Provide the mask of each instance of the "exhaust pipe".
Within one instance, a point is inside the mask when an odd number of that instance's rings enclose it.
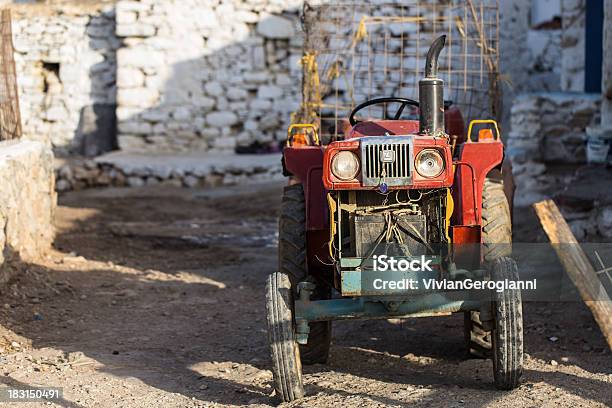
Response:
[[[419,81],[420,126],[420,133],[435,136],[441,136],[445,134],[444,111],[444,99],[443,90],[444,82],[438,76],[438,60],[440,53],[445,45],[446,35],[442,35],[435,40],[430,47],[426,58],[425,77]]]

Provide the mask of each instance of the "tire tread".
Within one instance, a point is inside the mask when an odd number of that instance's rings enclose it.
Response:
[[[482,197],[482,239],[485,262],[490,262],[494,260],[511,254],[512,230],[510,207],[505,194],[502,178],[487,177],[484,183]],[[480,313],[476,311],[464,313],[464,332],[468,356],[475,358],[488,358],[492,356],[492,346],[491,331],[484,330],[480,317]]]
[[[297,296],[295,290],[297,283],[306,279],[306,259],[307,255],[306,244],[306,230],[305,226],[306,218],[305,199],[302,184],[293,184],[285,187],[282,198],[279,222],[279,270],[287,274],[290,278],[294,291],[293,295]],[[302,364],[306,365],[328,363],[331,340],[331,322],[313,322],[309,324],[310,332],[307,345],[299,345]],[[326,298],[324,293],[320,290],[312,296],[313,300]]]
[[[304,396],[299,350],[295,341],[292,304],[293,303],[290,280],[286,274],[279,272],[275,272],[269,275],[266,286],[266,298],[268,337],[273,368],[273,373],[275,389],[280,399],[287,402],[300,398]]]
[[[496,387],[502,390],[510,390],[517,387],[523,370],[523,319],[522,314],[521,291],[517,290],[505,290],[501,293],[495,292],[496,299],[494,303],[495,327],[492,337],[493,341],[494,378]],[[497,280],[518,280],[518,270],[515,261],[508,257],[502,257],[492,262],[492,279]]]

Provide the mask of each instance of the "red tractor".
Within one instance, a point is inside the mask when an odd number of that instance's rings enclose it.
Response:
[[[283,153],[283,164],[290,181],[283,193],[279,227],[279,271],[271,274],[267,281],[267,321],[276,393],[285,402],[304,396],[301,364],[325,363],[328,359],[332,320],[427,316],[463,312],[465,317],[465,336],[471,354],[493,358],[495,386],[507,390],[515,388],[521,375],[523,359],[521,294],[519,289],[490,290],[487,282],[518,281],[517,266],[511,258],[511,194],[504,186],[504,149],[496,123],[491,120],[472,121],[466,135],[460,111],[443,100],[443,81],[438,78],[438,57],[446,42],[443,35],[431,45],[426,59],[425,78],[419,81],[419,101],[393,97],[375,99],[364,102],[352,111],[344,137],[322,146],[313,125],[299,125],[299,134],[290,136]],[[361,119],[364,108],[380,105],[399,105],[391,119]],[[419,113],[418,120],[401,118],[407,106]],[[480,281],[485,290],[456,284]]]

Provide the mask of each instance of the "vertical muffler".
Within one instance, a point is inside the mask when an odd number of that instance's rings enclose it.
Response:
[[[419,81],[420,126],[420,133],[435,136],[441,136],[445,134],[444,110],[444,98],[443,91],[444,81],[437,77],[438,73],[438,60],[440,53],[445,45],[446,35],[442,35],[435,40],[430,47],[426,58],[425,77]]]

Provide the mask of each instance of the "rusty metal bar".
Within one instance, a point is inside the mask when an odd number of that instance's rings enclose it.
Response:
[[[379,300],[372,300],[365,297],[311,301],[295,300],[295,315],[296,321],[305,321],[309,322],[333,320],[368,319],[381,319],[395,317],[417,317],[464,311],[479,310],[482,304],[481,300],[452,300],[440,293],[434,293],[416,297],[407,301],[401,301],[391,307]]]

